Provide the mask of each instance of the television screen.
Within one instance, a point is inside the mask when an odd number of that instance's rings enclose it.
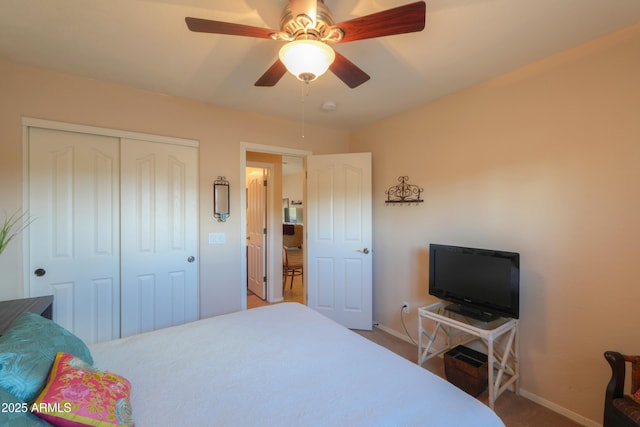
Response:
[[[429,293],[442,299],[458,304],[450,308],[484,320],[490,320],[495,316],[519,317],[519,253],[436,244],[430,244],[429,287]]]

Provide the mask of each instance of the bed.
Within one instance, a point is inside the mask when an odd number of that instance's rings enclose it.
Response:
[[[298,303],[283,303],[215,317],[117,340],[87,346],[79,339],[53,322],[31,313],[24,313],[6,335],[0,338],[0,394],[3,410],[0,414],[0,425],[25,426],[48,426],[43,419],[55,424],[71,419],[84,425],[135,425],[139,427],[197,426],[350,426],[444,426],[505,427],[491,409],[439,377]],[[28,387],[27,374],[32,376],[33,384]],[[94,424],[97,418],[111,423]],[[35,365],[41,371],[33,376]],[[76,402],[85,402],[76,408]]]
[[[90,346],[95,366],[116,372],[130,380],[132,387],[131,402],[137,427],[179,426],[405,426],[504,426],[499,418],[486,406],[440,378],[300,304],[284,303],[216,317],[119,340]]]

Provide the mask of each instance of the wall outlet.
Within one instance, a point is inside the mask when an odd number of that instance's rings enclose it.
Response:
[[[410,311],[410,304],[407,302],[403,302],[403,307],[402,309],[403,313],[408,314]]]

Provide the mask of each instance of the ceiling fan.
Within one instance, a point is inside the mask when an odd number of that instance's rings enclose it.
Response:
[[[329,45],[392,35],[422,31],[425,26],[426,6],[424,0],[335,24],[332,13],[322,0],[290,0],[282,14],[281,29],[277,30],[219,21],[190,17],[185,18],[186,24],[191,31],[197,32],[233,35],[269,39],[287,42],[280,51],[279,57],[267,71],[256,81],[255,86],[274,86],[288,70],[299,79],[306,82],[314,80],[328,69],[352,89],[371,79],[369,75],[339,53],[334,51]]]

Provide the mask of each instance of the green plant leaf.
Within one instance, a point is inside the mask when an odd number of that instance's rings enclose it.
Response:
[[[0,253],[1,255],[13,238],[30,225],[33,221],[33,219],[29,218],[28,213],[18,210],[9,216],[8,217],[5,210],[4,219],[2,223],[2,228],[0,231]]]

